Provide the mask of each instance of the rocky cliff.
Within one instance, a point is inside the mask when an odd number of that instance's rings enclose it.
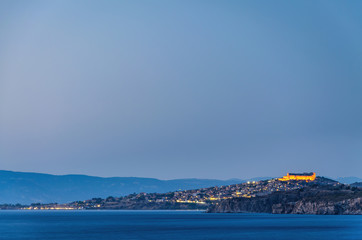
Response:
[[[206,212],[221,212],[225,213],[232,212],[249,212],[262,213],[285,214],[304,214],[341,215],[345,214],[352,215],[357,215],[362,214],[362,190],[358,188],[350,188],[352,187],[342,185],[337,187],[325,186],[314,186],[301,189],[295,191],[283,192],[276,192],[269,195],[247,199],[248,198],[235,198],[223,201],[210,207]]]

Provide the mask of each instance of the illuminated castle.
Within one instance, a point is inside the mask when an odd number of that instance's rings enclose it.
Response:
[[[295,180],[310,181],[314,181],[316,178],[316,173],[312,172],[313,173],[287,173],[287,175],[282,178],[278,178],[279,181],[286,181]]]

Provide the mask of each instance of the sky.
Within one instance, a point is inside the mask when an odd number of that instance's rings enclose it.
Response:
[[[222,179],[267,176],[279,177],[288,172],[305,172],[314,171],[319,175],[333,177],[351,176],[362,177],[362,1],[193,1],[189,0],[161,1],[69,1],[15,1],[0,1],[0,169],[58,174],[83,174],[108,177],[113,176],[153,177],[163,179],[188,178],[211,178]]]

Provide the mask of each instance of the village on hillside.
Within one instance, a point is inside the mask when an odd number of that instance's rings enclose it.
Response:
[[[77,201],[66,204],[60,204],[54,203],[46,204],[34,203],[28,206],[7,206],[8,209],[14,208],[32,210],[62,210],[85,209],[175,209],[206,209],[213,204],[217,204],[223,200],[235,198],[253,198],[259,196],[263,196],[280,191],[290,191],[302,188],[311,185],[331,185],[335,186],[340,184],[339,182],[322,177],[317,177],[315,173],[305,173],[299,174],[289,173],[281,178],[259,181],[250,181],[243,183],[218,187],[213,187],[190,190],[179,191],[164,193],[136,193],[125,196],[111,196],[105,199],[97,198],[81,201]],[[6,209],[6,206],[1,207]]]

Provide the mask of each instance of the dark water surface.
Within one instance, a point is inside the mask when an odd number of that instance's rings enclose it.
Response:
[[[165,239],[169,240],[206,239],[263,239],[292,240],[303,239],[308,240],[357,239],[362,240],[362,216],[328,216],[294,215],[243,214],[210,214],[194,211],[0,211],[0,240],[21,239],[84,239],[88,240],[99,239]]]

